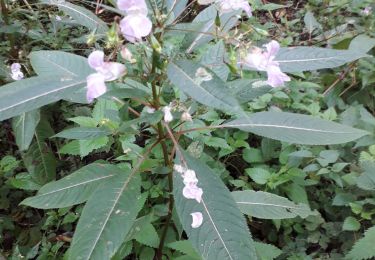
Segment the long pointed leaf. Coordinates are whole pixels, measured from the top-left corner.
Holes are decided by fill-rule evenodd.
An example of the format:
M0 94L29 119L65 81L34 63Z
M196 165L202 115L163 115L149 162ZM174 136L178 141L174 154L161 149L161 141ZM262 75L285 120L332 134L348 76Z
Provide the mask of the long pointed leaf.
M211 72L212 80L200 82L198 77L196 75L198 69L202 67L198 64L185 60L181 61L178 61L174 63L171 62L168 67L168 76L171 82L177 87L197 101L205 105L226 111L241 113L242 110L237 100L232 95L221 79Z
M221 127L227 127L236 128L262 136L277 140L283 141L291 143L304 144L319 145L336 144L348 142L355 140L363 136L368 134L368 132L333 122L305 115L282 112L258 112L260 113L255 113L245 118L236 119L227 123L222 125Z
M182 225L194 247L204 259L211 260L223 260L228 259L232 260L257 259L255 251L254 244L244 218L227 188L212 170L203 163L184 152L184 159L186 160L188 168L195 171L199 181L197 185L203 189L203 194L201 203L190 199L186 199L182 194L182 190L184 186L182 177L178 172L174 173L174 193L176 209ZM192 218L190 214L194 212L201 212L203 215L203 224L198 228L191 228ZM181 164L178 158L176 164Z
M121 170L114 166L94 163L84 167L62 179L58 181L49 183L41 188L36 196L28 198L21 202L21 204L43 209L61 208L79 204L86 201L99 184L119 174L123 174Z
M139 208L136 202L141 199L140 192L140 176L134 172L130 173L129 170L118 175L109 181L104 183L99 187L95 191L88 201L84 208L76 229L69 255L69 260L97 260L110 259L120 247L131 228L137 215Z
M21 152L22 151L27 150L31 143L34 136L35 130L40 120L40 111L38 110L33 110L35 111L26 112L17 117L12 120L12 127L15 134L16 142Z

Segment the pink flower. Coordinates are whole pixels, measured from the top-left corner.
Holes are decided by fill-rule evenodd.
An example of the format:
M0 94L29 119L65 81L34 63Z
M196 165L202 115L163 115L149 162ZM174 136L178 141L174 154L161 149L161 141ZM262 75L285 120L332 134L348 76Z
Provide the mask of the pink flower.
M372 7L368 6L364 8L361 12L361 14L366 15L364 16L369 16L372 10Z
M262 51L261 49L257 48L248 54L242 62L247 66L255 69L261 71L266 71L268 78L267 82L270 86L275 87L282 86L285 81L290 81L290 78L280 70L278 62L274 61L276 55L280 48L279 42L273 40L269 43L265 45L267 51Z
M189 185L185 185L185 187L183 189L183 196L188 199L194 199L199 203L200 203L202 199L203 191L202 189L197 187L196 184L193 184Z
M147 18L148 11L146 2L143 0L118 0L117 4L118 4L119 9L125 11L128 15L120 21L120 28L123 35L127 40L134 43L141 40L145 36L149 35L152 29L152 23L148 17Z
M148 11L146 2L143 0L118 0L117 3L118 8L123 11L124 11L128 14L135 13L140 13L144 15L147 15Z
M106 92L106 88L105 81L111 81L115 80L119 78L126 73L126 67L122 64L115 62L108 62L104 61L104 53L101 51L94 51L89 55L88 59L88 63L90 67L97 71L97 73L92 74L87 77L87 99L90 103L96 98L102 95Z
M146 15L140 14L132 14L128 15L120 21L120 28L123 35L128 41L135 43L136 41L140 41L145 36L149 35L152 29L152 24L148 17Z
M234 11L239 10L241 9L245 11L250 18L252 15L252 10L247 0L198 0L199 5L206 5L210 4L214 2L218 5L219 10L221 13L225 13Z
M219 6L220 11L223 13L229 12L241 9L245 11L250 18L252 15L252 10L247 0L218 0L216 1Z
M203 222L203 216L201 212L195 212L190 214L192 217L192 222L191 227L193 228L197 228L201 226Z

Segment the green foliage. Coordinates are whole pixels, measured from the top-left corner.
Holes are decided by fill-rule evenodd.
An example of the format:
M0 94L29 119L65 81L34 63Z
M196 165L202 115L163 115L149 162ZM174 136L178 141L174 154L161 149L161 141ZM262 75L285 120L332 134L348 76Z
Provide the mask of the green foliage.
M374 257L375 257L375 251L373 246L373 242L375 239L375 227L372 227L365 231L364 237L358 240L353 247L349 253L346 257L346 259L359 260L366 259L370 259Z

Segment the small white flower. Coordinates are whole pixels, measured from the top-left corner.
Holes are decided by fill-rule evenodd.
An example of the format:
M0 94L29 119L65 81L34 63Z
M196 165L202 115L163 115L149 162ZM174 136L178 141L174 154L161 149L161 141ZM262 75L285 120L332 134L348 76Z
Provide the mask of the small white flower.
M147 107L146 110L147 113L152 114L155 112L155 109L151 107Z
M62 21L62 18L60 16L56 15L55 18L57 21Z
M181 174L182 174L187 170L181 165L175 164L173 168L174 168L175 171Z
M168 106L163 107L162 112L163 110L164 116L164 121L167 123L171 122L172 120L173 122L173 116L171 112L172 109L170 105Z
M184 112L183 112L181 116L181 121L190 121L191 123L192 119L192 118L189 112L189 110Z
M201 226L203 222L203 216L201 212L195 212L190 214L192 217L192 222L191 227L193 228L197 228Z
M24 77L24 75L22 71L21 70L21 65L18 63L14 63L10 65L11 73L11 77L12 79L17 81L23 79Z

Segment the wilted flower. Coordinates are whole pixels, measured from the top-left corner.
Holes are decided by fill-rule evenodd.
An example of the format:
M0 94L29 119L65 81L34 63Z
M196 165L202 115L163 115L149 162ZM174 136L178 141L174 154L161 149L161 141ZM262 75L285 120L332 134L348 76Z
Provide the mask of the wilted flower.
M225 13L242 9L246 12L249 17L252 16L252 10L247 0L198 0L198 3L202 5L207 5L213 3L217 4L218 8L221 13Z
M290 81L290 78L280 70L278 62L274 61L275 56L279 50L280 46L278 42L273 40L269 43L265 45L267 51L263 51L257 47L245 57L242 62L244 64L251 68L254 68L260 71L266 71L268 78L267 82L270 86L275 87L282 86L285 81Z
M163 109L162 110L164 114L164 121L168 123L172 121L173 120L173 116L171 112L172 108L171 105L170 105L163 107Z
M122 64L115 62L108 62L104 61L104 53L101 51L95 51L90 54L88 58L88 62L89 66L97 71L97 73L92 74L87 77L87 98L88 102L92 102L96 98L102 95L106 92L106 88L105 81L112 81L117 79L123 75L126 71L126 67Z
M192 217L192 222L191 227L193 228L197 228L201 226L203 222L203 216L201 212L195 212L190 214Z
M148 11L147 6L144 0L118 0L117 4L120 10L124 10L128 15L120 21L120 28L122 33L126 39L133 43L142 39L142 37L149 35L152 29L152 23L147 16Z
M189 111L190 111L190 108L188 109L182 113L181 117L181 121L190 121L190 122L192 121L192 117Z
M137 61L133 58L132 54L128 48L124 47L122 48L120 53L122 58L127 61L131 63L135 63Z
M18 63L14 63L10 65L11 73L11 77L12 79L18 81L16 80L20 80L24 78L24 75L22 71L21 70L21 65Z

